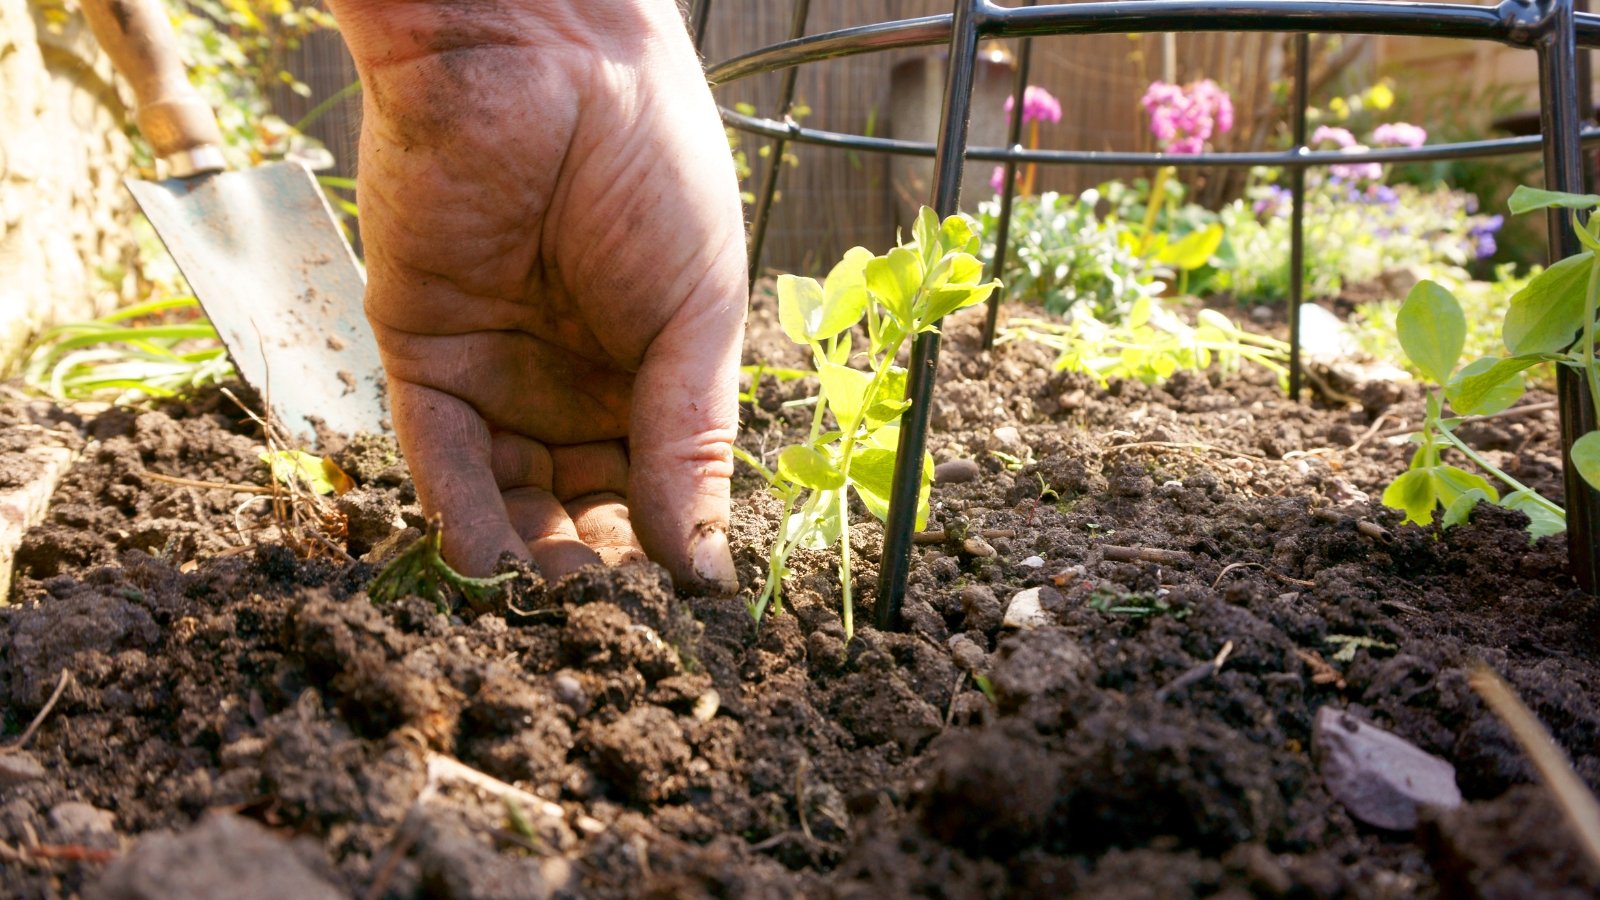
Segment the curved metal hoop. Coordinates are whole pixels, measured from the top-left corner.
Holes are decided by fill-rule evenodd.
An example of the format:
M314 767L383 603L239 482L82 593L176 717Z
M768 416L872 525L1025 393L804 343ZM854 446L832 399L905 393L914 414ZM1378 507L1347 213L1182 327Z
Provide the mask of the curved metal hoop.
M775 139L768 175L758 200L751 251L751 280L756 276L780 158L788 141L864 151L936 158L932 204L941 217L955 213L963 159L994 160L1007 165L997 248L1004 259L1012 196L1012 171L1018 163L1285 167L1291 179L1290 393L1300 396L1298 313L1303 291L1303 219L1305 170L1334 163L1454 160L1543 150L1546 186L1574 192L1583 188L1582 143L1600 143L1600 128L1583 128L1588 86L1579 82L1577 49L1600 47L1600 16L1576 13L1572 0L1504 0L1494 7L1378 0L1154 0L1005 7L988 0L953 0L953 13L892 21L804 36L808 0L799 0L789 39L707 67L707 78L716 85L809 63L887 50L946 44L951 58L938 142L903 141L804 128L793 122L720 110L730 128ZM966 137L973 72L979 38L1024 38L1015 95L1025 83L1030 37L1049 35L1220 31L1299 33L1292 148L1281 152L1183 155L1024 149L1017 143L1023 104L1013 104L1008 147L968 147ZM1360 154L1317 152L1306 148L1307 33L1419 36L1492 41L1535 51L1539 61L1541 133L1536 136L1373 150ZM897 626L909 568L920 465L898 466L883 550L876 623L882 629ZM1600 549L1593 530L1600 521L1600 499L1569 463L1565 468L1570 564L1578 583L1592 594L1600 583ZM937 333L921 335L914 346L907 397L913 401L902 422L899 460L922 458L939 343ZM1565 366L1557 368L1564 456L1574 440L1596 427L1594 408L1583 381ZM1551 263L1580 250L1559 213L1548 215ZM711 0L697 0L692 17L701 39ZM785 117L794 100L794 79L788 77L782 103ZM986 336L992 339L994 308Z

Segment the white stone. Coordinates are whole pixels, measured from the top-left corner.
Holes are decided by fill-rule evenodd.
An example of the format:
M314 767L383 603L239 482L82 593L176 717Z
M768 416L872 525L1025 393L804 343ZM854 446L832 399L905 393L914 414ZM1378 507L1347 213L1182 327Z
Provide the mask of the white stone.
M1033 587L1022 591L1013 596L1009 603L1002 623L1004 627L1025 630L1052 624L1052 620L1042 607L1041 600L1041 588Z

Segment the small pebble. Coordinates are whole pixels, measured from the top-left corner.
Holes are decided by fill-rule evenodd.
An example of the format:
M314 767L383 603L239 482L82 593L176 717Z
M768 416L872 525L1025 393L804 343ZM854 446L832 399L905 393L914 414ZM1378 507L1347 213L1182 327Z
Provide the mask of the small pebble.
M934 471L934 483L940 485L965 483L975 480L981 473L981 468L975 460L967 459L953 459L936 465Z
M0 755L0 786L14 786L44 778L46 771L40 762L31 754L24 752L16 752L8 754Z
M1045 564L1045 560L1041 557L1037 555L1033 555L1023 559L1020 563L1021 566L1029 568L1042 568Z
M969 629L987 632L999 627L1003 619L1003 607L991 588L985 585L971 585L960 590L959 598L965 613L964 626Z
M64 842L90 843L97 836L115 835L115 816L112 812L95 807L87 803L76 801L67 801L54 806L48 814L49 823Z
M1015 426L999 426L992 431L989 444L991 449L996 449L1008 452L1021 451L1024 447L1020 432Z
M720 694L714 689L709 689L696 700L692 712L694 718L703 722L710 721L716 714L720 707Z
M567 673L559 673L554 680L554 685L557 701L581 713L585 711L588 704L586 694L580 682L574 675Z
M1020 592L1014 595L1007 607L1002 626L1022 630L1027 630L1051 624L1051 620L1041 605L1041 588L1035 587Z
M962 549L964 553L976 558L988 558L996 555L995 549L981 537L969 537L962 542Z

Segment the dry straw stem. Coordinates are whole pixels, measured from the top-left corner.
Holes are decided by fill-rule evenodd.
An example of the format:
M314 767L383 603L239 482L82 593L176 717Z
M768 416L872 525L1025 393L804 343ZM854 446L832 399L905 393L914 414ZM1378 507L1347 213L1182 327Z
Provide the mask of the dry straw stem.
M285 479L274 476L270 479L269 492L273 517L285 541L301 556L310 557L321 555L346 562L354 561L340 543L347 533L348 523L345 517L325 498L308 489L297 476ZM300 449L271 416L270 396L265 401L267 418L257 415L231 391L225 388L221 391L262 429L269 458L275 459L287 451Z
M1566 755L1555 742L1548 731L1502 679L1486 667L1480 667L1469 677L1469 683L1485 702L1505 723L1534 765L1546 787L1551 791L1593 864L1600 868L1600 804L1574 771Z

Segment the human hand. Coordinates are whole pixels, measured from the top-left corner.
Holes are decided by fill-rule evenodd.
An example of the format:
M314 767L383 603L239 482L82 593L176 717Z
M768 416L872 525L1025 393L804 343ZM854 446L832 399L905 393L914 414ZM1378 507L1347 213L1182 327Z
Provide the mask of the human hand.
M384 360L395 427L425 510L443 517L445 557L466 574L486 575L505 551L530 559L552 579L593 561L615 562L645 553L667 567L680 586L729 591L737 587L727 536L739 355L745 310L744 227L731 158L695 53L673 0L430 2L339 1L332 4L363 80L364 102L358 192L369 279L365 305Z

